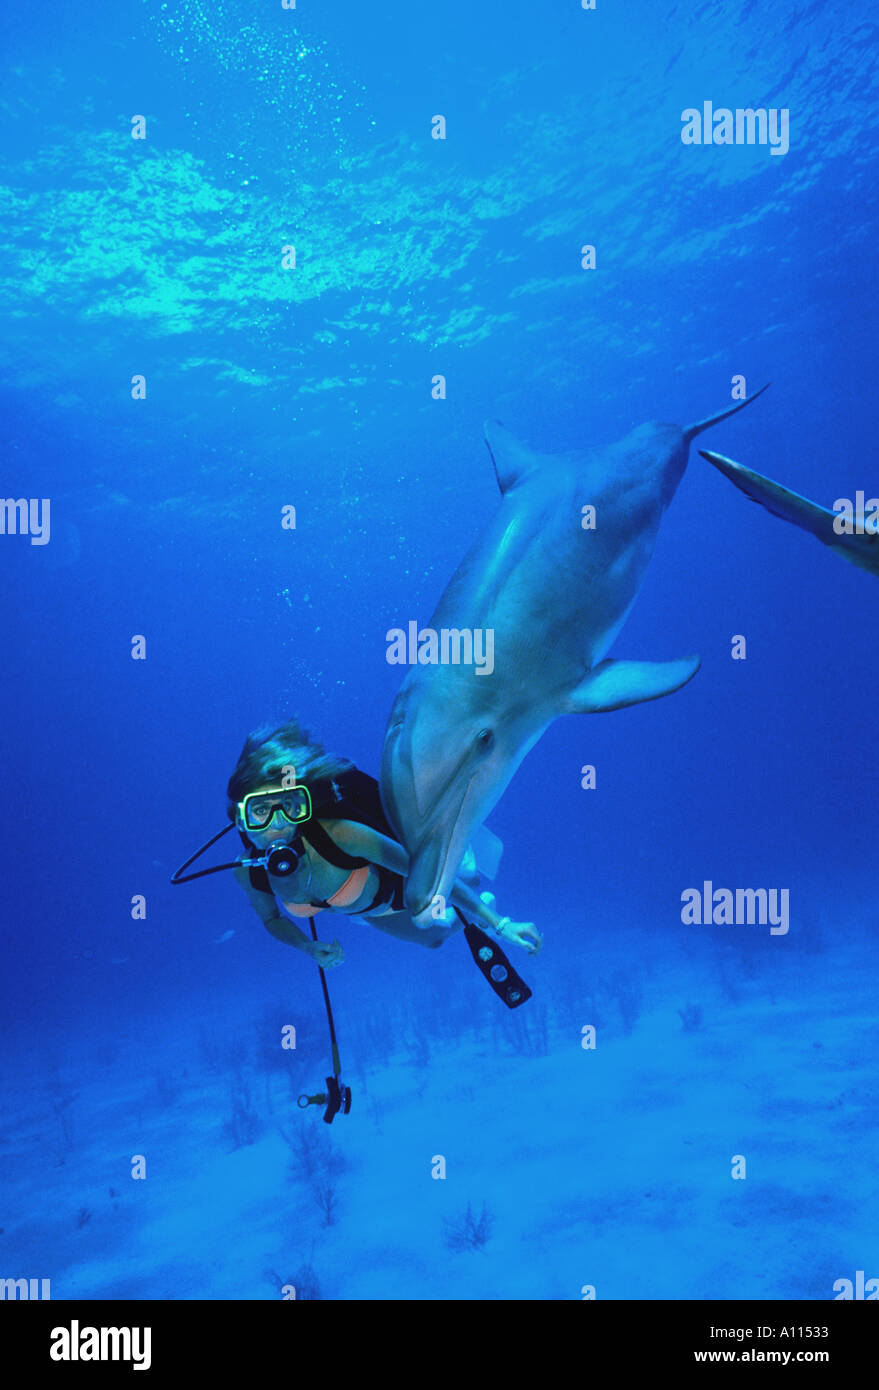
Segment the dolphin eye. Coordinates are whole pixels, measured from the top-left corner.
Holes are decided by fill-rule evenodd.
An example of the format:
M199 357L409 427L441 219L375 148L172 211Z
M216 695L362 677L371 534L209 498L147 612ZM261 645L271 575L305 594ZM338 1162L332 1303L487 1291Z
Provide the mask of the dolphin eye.
M483 729L477 736L476 742L481 751L487 751L493 746L494 740L494 735L491 729Z

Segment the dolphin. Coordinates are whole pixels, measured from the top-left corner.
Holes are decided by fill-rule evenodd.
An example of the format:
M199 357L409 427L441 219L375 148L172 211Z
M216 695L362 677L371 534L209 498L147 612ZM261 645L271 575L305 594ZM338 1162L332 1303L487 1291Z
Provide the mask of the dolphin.
M759 503L772 513L810 533L834 552L854 565L879 576L879 537L872 522L866 527L851 531L837 530L841 521L839 513L831 511L762 475L718 453L700 450L701 456L710 462L752 500ZM879 507L879 501L871 499L869 505Z
M633 605L653 551L660 523L685 470L692 438L749 405L762 391L692 426L646 423L612 446L556 455L538 454L517 440L499 421L486 421L485 436L502 496L499 509L461 562L442 594L429 625L436 632L493 633L493 666L449 663L412 664L391 710L384 738L380 785L386 815L409 856L405 907L419 926L432 926L432 909L442 912L470 837L496 804L523 758L554 719L564 714L612 710L667 695L685 685L700 667L696 655L659 663L604 659Z

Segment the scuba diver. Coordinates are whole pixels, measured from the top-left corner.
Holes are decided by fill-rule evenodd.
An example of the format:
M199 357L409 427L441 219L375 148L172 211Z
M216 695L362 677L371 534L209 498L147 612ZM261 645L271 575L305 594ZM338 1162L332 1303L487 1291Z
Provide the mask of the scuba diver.
M442 917L421 930L404 909L404 882L409 860L383 813L377 782L349 761L333 757L293 720L274 729L260 728L249 735L227 786L227 824L172 874L171 884L184 883L221 870L231 870L271 936L309 955L317 963L331 1037L332 1067L323 1091L298 1096L299 1108L324 1105L324 1122L331 1124L336 1115L351 1113L351 1088L341 1080L341 1061L325 972L344 960L340 942L319 942L313 919L321 910L359 916L394 937L436 948L461 927L474 961L495 994L511 1010L527 1002L532 992L513 967L499 945L490 942L484 929L535 954L543 941L533 924L514 922L495 913L493 894L475 892L480 877L472 850L468 848L462 876L456 879ZM190 873L184 872L231 829L237 829L244 851L237 859ZM311 941L297 924L296 919L309 921Z
M310 956L323 970L337 966L345 959L339 941L318 942L313 924L311 941L295 922L325 911L360 917L398 939L436 948L463 926L477 964L481 963L476 948L487 930L535 955L543 940L532 922L516 922L495 912L493 894L475 892L480 876L470 849L443 915L426 929L418 928L403 907L403 886L409 860L383 813L377 782L349 761L332 756L293 720L273 729L260 728L249 735L227 786L227 813L231 822L186 862L171 880L176 883L230 868L269 934ZM239 859L185 876L182 872L232 827L238 831L245 852ZM482 972L503 999L496 965ZM482 947L481 961L495 960L497 954ZM505 1000L511 1008L524 999L516 993Z

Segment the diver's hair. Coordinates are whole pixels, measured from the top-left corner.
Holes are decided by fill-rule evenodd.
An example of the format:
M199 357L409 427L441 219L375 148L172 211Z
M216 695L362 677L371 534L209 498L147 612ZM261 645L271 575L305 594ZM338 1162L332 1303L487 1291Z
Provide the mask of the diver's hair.
M355 765L349 760L331 755L294 718L279 726L262 725L248 735L227 787L227 814L234 822L237 804L249 792L282 776L285 768L294 767L297 784L307 784L313 796L324 788L329 789L334 778L354 769Z

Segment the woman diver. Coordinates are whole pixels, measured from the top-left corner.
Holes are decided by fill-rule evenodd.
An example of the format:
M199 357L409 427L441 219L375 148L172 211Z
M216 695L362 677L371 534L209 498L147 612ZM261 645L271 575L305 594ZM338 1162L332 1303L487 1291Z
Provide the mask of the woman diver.
M231 823L176 872L173 883L230 867L270 935L310 956L324 970L343 962L342 945L309 939L295 922L328 910L358 916L396 938L436 948L463 925L472 924L536 954L543 940L532 923L516 923L494 912L492 895L473 891L480 878L471 852L467 853L463 875L456 879L445 914L427 929L418 928L403 907L403 886L409 860L382 811L377 782L347 760L330 755L294 719L276 728L260 728L249 735L227 786L227 812ZM183 877L183 870L233 826L238 830L245 852L239 860Z

